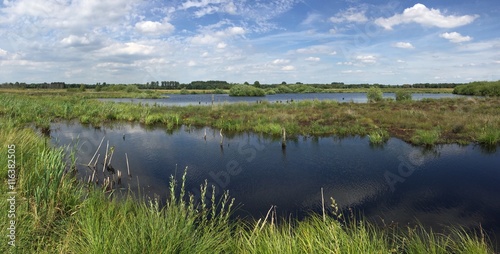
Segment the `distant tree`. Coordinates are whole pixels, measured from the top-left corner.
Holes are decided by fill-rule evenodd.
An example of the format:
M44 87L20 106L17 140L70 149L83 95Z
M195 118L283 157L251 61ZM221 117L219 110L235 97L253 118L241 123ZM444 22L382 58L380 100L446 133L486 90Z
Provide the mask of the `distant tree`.
M286 85L287 84L284 80L281 84L282 85Z
M255 81L253 85L253 86L257 88L261 88L261 85L259 81Z
M82 93L83 92L87 89L86 88L84 84L81 84L79 89Z
M244 84L245 85L249 85L249 83L245 81Z

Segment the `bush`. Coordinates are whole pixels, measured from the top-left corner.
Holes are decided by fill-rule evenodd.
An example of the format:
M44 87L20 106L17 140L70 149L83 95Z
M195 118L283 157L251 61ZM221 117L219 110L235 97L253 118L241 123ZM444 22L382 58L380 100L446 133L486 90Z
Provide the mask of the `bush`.
M236 85L232 87L231 88L229 94L231 96L265 96L265 91L262 89L258 88L248 85Z
M484 82L472 82L468 84L462 85L460 85L454 88L453 93L456 94L466 95L485 96L500 96L500 81L490 82L482 81Z
M383 94L382 90L378 87L370 87L367 93L367 96L368 102L378 102L383 100Z
M182 88L180 91L180 94L185 95L189 94L189 92L186 88Z
M412 100L412 96L411 92L404 90L398 90L400 91L396 91L395 95L396 99L396 101L410 101Z

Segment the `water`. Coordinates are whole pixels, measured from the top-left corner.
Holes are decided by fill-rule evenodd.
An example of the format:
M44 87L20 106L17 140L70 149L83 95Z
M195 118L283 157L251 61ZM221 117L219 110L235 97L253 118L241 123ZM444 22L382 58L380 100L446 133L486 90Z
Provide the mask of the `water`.
M367 103L366 93L307 93L305 94L282 94L268 95L264 97L233 97L226 94L201 94L191 95L169 94L168 98L156 99L131 99L127 98L115 99L100 99L104 101L125 102L154 104L168 106L208 105L212 105L212 97L215 104L244 102L255 103L258 101L267 101L272 103L279 102L285 103L290 101L313 100L332 100L342 102ZM436 99L462 97L459 95L447 94L418 93L412 95L412 100L420 100L426 98ZM391 98L395 99L395 93L385 93L383 98Z
M299 137L293 140L288 140L286 150L282 149L280 140L250 133L236 134L225 134L224 143L221 148L219 131L207 128L197 129L184 127L170 133L160 128L146 129L139 125L118 124L97 129L74 123L52 124L51 138L54 145L74 144L78 138L78 162L85 165L89 162L103 137L105 141L99 152L98 177L102 179L102 163L107 140L114 148L113 167L122 171L124 176L121 188L141 189L142 194L151 195L156 194L164 198L167 193L170 174L180 178L185 167L188 167L187 190L197 195L199 186L206 179L220 190L229 190L239 206L236 216L244 216L263 217L272 205L276 205L278 214L301 218L311 212L321 212L321 187L326 200L333 196L343 211L350 209L356 213L361 213L373 221L395 222L401 225L418 221L426 226L459 225L476 229L479 225L488 230L498 231L500 227L500 187L500 150L483 149L476 145L461 146L455 145L442 145L430 150L412 146L398 139L392 138L383 146L371 146L367 138L360 137L338 138L313 138ZM80 165L78 177L87 179L92 170ZM127 179L125 153L127 153L133 178Z

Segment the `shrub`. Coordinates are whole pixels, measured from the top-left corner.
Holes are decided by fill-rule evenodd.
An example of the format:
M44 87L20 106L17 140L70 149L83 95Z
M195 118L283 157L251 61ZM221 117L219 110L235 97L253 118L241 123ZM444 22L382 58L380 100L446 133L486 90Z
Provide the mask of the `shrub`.
M383 94L382 90L378 87L370 87L367 93L367 96L368 102L378 102L383 100Z
M265 96L265 91L262 89L258 88L248 85L236 85L232 87L231 88L229 94L231 96Z
M404 90L399 90L395 92L396 101L410 101L412 100L412 96L411 92Z

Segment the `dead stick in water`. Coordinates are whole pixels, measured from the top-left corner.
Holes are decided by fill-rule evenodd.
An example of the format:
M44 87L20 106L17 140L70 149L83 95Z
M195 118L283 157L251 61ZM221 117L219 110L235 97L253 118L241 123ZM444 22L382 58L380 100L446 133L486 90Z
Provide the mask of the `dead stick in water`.
M324 221L326 221L325 206L324 201L324 197L323 188L321 188L321 192L322 204L323 220Z
M88 164L88 165L92 165L91 164L99 150L105 137L106 136L104 136L101 141L96 151Z
M222 129L220 129L220 138L221 136L220 146L223 146L223 141L224 137L222 131Z
M131 175L130 171L128 158L127 153L125 153L126 159L127 168L128 176L131 177Z
M106 168L107 164L106 165L108 154L109 144L109 140L107 141L106 152L104 160L103 171L104 174Z
M282 148L285 148L286 146L286 131L284 127L282 129Z

